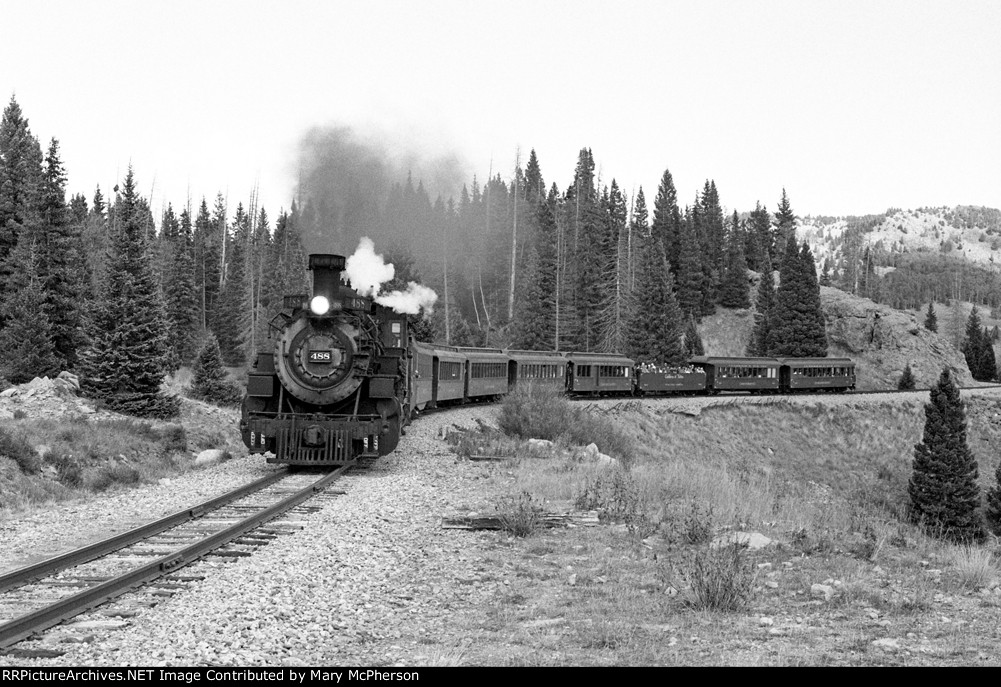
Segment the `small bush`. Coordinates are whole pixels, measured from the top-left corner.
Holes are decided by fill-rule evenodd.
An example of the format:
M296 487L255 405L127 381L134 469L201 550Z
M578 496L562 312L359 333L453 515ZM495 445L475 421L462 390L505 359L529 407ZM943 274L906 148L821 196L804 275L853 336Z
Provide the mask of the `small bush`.
M58 481L68 487L78 487L82 485L83 481L83 468L80 461L72 455L68 454L61 454L54 456L53 461L56 471Z
M526 537L537 531L542 525L543 508L536 504L529 492L523 492L516 497L507 497L502 500L502 504L497 508L503 530L518 537Z
M709 548L698 551L686 576L691 585L693 597L690 604L697 609L719 611L740 611L746 609L753 593L755 571L745 554L746 548L742 545L735 544L724 547Z
M532 438L553 440L564 439L566 443L585 446L594 442L601 451L625 462L631 460L633 449L633 441L628 434L610 419L592 413L566 399L559 390L541 385L522 385L506 397L501 407L498 424L502 432L525 439Z
M38 473L41 468L41 460L34 448L19 432L0 428L0 456L5 456L15 461L24 475Z
M696 501L692 500L689 512L685 516L682 526L682 536L688 544L698 544L708 542L711 538L714 530L712 505L705 507L699 505Z

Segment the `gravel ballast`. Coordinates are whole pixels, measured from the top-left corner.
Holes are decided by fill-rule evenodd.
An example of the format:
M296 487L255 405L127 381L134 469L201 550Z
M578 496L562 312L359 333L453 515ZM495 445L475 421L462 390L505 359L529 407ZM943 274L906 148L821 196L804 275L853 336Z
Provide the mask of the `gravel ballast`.
M441 426L454 424L473 426L475 416L490 420L496 409L475 408L428 416L413 425L395 453L377 461L369 471L344 478L334 486L348 493L327 501L320 512L285 517L304 528L281 537L247 557L226 564L213 559L184 568L182 575L206 575L204 579L168 597L155 597L149 590L122 598L115 604L48 631L43 639L20 644L21 649L55 648L66 653L60 657L42 659L0 655L0 664L99 665L315 665L328 664L389 665L412 662L421 655L421 637L434 637L438 645L456 608L482 602L500 582L477 569L477 554L467 552L499 535L441 529L441 516L467 512L490 501L479 482L483 467L456 458L438 436ZM165 486L157 485L76 506L60 506L6 526L0 554L6 562L12 555L23 559L44 538L85 520L117 531L149 517L153 502L167 513L254 478L269 469L260 457L234 460L220 466L188 474ZM126 618L109 624L86 624L127 606ZM63 537L80 540L97 526L89 524ZM155 607L143 608L150 599L159 599Z

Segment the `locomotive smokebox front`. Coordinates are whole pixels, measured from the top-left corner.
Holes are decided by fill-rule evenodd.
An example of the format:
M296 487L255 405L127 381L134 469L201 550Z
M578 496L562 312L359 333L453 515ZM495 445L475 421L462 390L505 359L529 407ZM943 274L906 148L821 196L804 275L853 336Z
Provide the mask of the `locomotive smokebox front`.
M344 312L346 294L340 284L340 275L345 266L345 259L342 255L324 254L309 254L308 265L313 274L313 290L307 309L287 324L276 342L275 358L276 372L284 387L299 400L318 406L325 406L344 400L358 389L368 369L368 357L359 350L359 331L355 318Z

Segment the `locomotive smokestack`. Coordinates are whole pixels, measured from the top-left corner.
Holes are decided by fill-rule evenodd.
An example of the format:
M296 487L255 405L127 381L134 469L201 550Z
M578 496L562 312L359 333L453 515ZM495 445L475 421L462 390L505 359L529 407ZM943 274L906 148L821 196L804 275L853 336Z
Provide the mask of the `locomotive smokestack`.
M308 259L308 269L313 272L313 291L310 306L311 311L317 315L325 315L330 311L332 304L338 303L337 298L340 274L345 269L345 256L330 254L309 254Z

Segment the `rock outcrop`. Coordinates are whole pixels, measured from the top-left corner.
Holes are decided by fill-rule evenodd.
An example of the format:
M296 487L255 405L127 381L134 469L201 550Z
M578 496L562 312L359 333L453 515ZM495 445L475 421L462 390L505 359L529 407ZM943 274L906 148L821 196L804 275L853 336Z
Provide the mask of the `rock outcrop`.
M910 364L918 388L928 388L936 382L943 369L949 369L961 387L975 386L964 356L945 338L924 328L914 315L828 287L821 287L821 300L826 320L829 345L828 355L832 357L848 357L855 360L858 390L877 390L894 389L906 366Z

